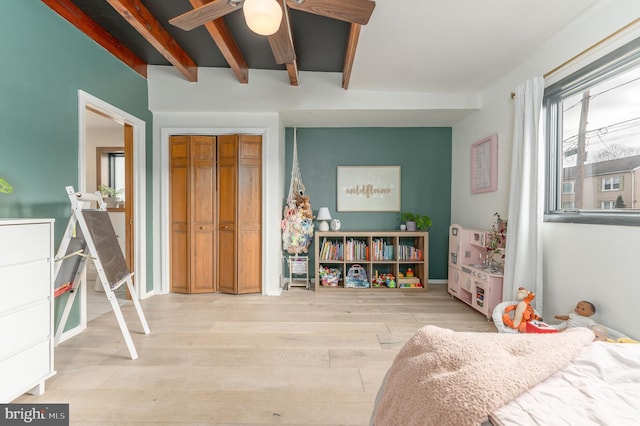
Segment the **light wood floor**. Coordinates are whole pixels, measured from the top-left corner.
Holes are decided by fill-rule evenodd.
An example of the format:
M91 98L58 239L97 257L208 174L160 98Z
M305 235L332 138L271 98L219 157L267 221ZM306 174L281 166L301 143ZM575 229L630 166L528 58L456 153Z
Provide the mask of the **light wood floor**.
M430 324L462 331L496 332L493 324L478 312L447 295L445 285L432 285L429 291L347 291L311 292L297 287L285 292L281 297L254 295L162 295L141 301L152 334L144 336L132 303L122 308L140 357L131 361L114 316L111 312L91 322L85 332L59 345L55 352L56 376L47 381L45 394L39 397L24 394L15 403L69 403L71 424L80 425L182 424L215 425L367 425L379 385L401 346L420 327Z

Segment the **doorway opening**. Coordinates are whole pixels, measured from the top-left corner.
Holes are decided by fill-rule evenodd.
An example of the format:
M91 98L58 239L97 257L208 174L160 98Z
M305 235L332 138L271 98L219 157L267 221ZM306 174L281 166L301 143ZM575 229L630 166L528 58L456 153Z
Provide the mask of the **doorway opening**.
M146 123L138 118L83 91L78 90L78 186L77 190L81 192L93 192L97 190L98 181L96 177L97 159L93 135L89 126L98 123L117 130L121 136L124 149L129 146L131 160L125 174L129 180L125 185L127 191L122 209L126 219L122 221L125 228L121 232L125 234L123 240L130 242L125 245L125 258L132 261L130 268L135 274L134 284L139 298L145 298L151 294L146 285L146 190L145 167ZM77 334L86 328L87 320L87 290L80 296L80 322L78 326L63 333L60 340L63 341ZM85 282L86 287L93 287L94 282ZM125 213L128 208L130 214Z

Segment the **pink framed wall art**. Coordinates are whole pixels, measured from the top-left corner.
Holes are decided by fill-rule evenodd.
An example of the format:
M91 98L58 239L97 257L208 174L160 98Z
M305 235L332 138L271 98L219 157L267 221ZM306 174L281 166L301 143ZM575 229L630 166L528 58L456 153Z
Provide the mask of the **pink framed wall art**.
M498 141L497 134L493 134L472 144L471 149L471 193L478 193L497 191L497 183Z

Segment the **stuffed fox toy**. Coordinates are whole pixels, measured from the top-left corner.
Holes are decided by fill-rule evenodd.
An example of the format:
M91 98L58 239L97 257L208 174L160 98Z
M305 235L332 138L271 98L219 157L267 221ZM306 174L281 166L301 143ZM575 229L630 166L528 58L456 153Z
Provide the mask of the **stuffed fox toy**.
M521 301L514 305L509 306L505 308L505 312L502 317L504 324L522 333L526 332L526 323L533 320L539 320L540 318L535 312L533 308L530 304L535 297L535 294L522 287L520 287L518 291L517 296ZM512 320L510 312L515 310L514 315Z

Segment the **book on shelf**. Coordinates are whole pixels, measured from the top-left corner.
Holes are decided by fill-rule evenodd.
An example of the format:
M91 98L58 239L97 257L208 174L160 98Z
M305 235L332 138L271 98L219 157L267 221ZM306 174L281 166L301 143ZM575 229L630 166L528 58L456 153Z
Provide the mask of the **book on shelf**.
M374 260L394 260L394 245L386 240L377 238L372 240L372 249L373 253L372 258Z
M423 250L419 249L412 246L404 245L399 245L398 252L398 260L423 260Z
M339 241L333 241L323 238L323 240L320 251L320 259L325 260L342 260L343 256L343 244Z
M345 241L344 248L344 259L347 261L360 261L369 259L369 248L364 240L350 239Z

